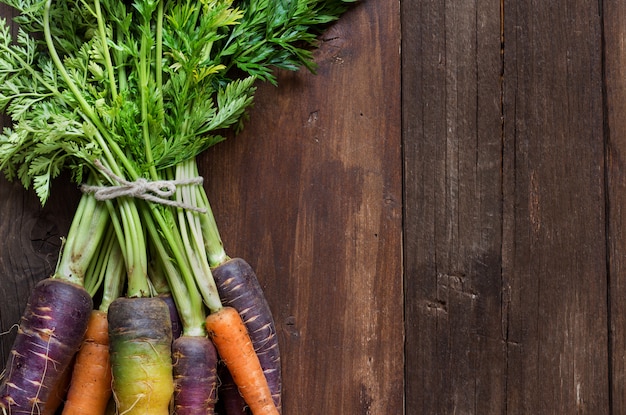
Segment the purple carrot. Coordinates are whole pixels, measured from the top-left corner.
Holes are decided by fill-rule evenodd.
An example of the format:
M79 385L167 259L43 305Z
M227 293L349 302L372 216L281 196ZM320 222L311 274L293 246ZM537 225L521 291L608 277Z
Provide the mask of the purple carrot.
M247 328L252 342L266 377L276 408L281 412L281 395L282 383L280 365L280 354L275 324L268 304L262 289L252 268L246 261L240 258L233 258L214 268L213 273L220 297L224 305L228 305L238 310Z
M217 352L211 340L205 337L182 336L175 340L172 347L174 386L174 414L179 415L202 415L213 414L217 395Z
M169 294L160 294L158 297L166 303L168 307L172 326L172 338L175 339L181 336L182 332L182 323L177 309L173 297Z
M217 413L220 415L249 415L250 412L243 398L240 394L237 387L228 370L224 364L218 364L218 371L219 384L218 393L218 400L216 405Z
M90 295L80 286L58 279L45 279L37 284L30 296L17 333L5 370L5 375L0 386L0 405L9 415L41 413L50 393L81 344L93 305Z

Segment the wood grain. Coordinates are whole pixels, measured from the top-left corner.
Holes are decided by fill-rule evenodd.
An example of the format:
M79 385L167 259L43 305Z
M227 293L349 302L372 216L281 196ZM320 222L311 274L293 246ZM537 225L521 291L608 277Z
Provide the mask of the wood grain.
M602 46L602 21L597 2L469 2L403 1L403 140L405 152L405 287L407 407L424 414L489 414L610 413L606 244Z
M608 325L606 260L603 103L602 92L601 21L597 3L577 1L544 3L522 2L504 8L504 201L503 277L506 282L507 320L507 401L511 413L609 413Z
M506 410L505 394L506 350L502 332L502 295L501 262L502 228L501 127L500 104L501 100L500 11L497 4L484 2L427 2L406 2L402 11L405 24L411 18L416 31L403 38L403 122L405 161L405 244L407 368L407 407L421 414L449 414L456 413L501 414Z
M203 162L210 178L208 189L228 251L249 261L257 269L279 327L280 344L284 353L285 413L368 414L398 414L402 412L403 365L401 251L401 183L399 30L397 4L368 1L360 4L323 35L323 45L317 56L318 74L280 73L278 89L265 85L250 118L250 129L209 152Z
M626 153L626 60L626 46L623 41L626 31L626 5L618 1L604 1L603 5L605 80L606 84L605 108L605 120L607 128L605 134L606 145L607 197L608 262L609 284L608 302L610 307L610 342L608 347L610 354L610 375L611 408L615 414L626 412L626 329L626 305L624 301L626 290L626 270L624 266L626 259L626 216L626 166L624 160Z

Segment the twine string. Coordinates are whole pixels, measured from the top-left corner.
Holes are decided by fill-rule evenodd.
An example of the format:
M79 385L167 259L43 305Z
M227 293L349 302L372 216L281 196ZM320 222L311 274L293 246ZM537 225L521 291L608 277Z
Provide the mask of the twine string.
M192 185L200 185L204 182L202 177L196 177L187 179L150 181L144 178L140 178L131 182L117 175L102 164L99 160L95 160L94 165L107 177L119 183L118 185L106 186L95 186L84 184L81 185L81 191L85 193L93 193L96 200L102 201L109 200L125 196L143 199L147 201L169 206L195 211L201 213L206 213L206 209L179 201L168 199L176 193L177 186Z

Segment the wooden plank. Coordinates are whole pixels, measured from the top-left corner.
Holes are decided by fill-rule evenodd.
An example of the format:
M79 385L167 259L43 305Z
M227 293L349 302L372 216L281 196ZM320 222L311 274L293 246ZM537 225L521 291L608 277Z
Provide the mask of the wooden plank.
M285 413L364 414L401 414L403 405L403 345L401 255L401 185L399 15L397 2L362 2L325 34L321 50L317 53L318 75L281 73L278 88L263 86L250 116L249 129L211 150L201 162L208 179L208 189L228 252L248 260L256 268L276 319L284 359Z
M612 413L617 414L626 412L626 329L626 304L623 299L626 288L626 270L624 266L626 259L626 223L623 212L626 205L626 182L625 178L626 166L624 162L626 151L626 121L624 116L626 112L626 46L623 41L626 34L626 5L619 1L604 1L603 6L605 75L606 89L606 112L607 132L606 145L608 206L607 211L608 229L609 287L610 323L611 405Z
M366 414L401 414L403 405L403 353L401 224L402 173L400 107L399 3L363 1L325 34L317 57L320 66L317 77L304 72L280 74L278 88L262 85L246 131L213 149L200 159L201 169L229 254L243 257L256 268L276 318L283 356L285 413ZM6 207L2 216L6 232L18 234L29 230L18 223L40 211L30 212L33 200L24 200L20 189L1 184ZM11 274L32 264L32 256L14 252L24 243L8 241L2 252L1 287L12 287ZM16 293L7 291L0 307L5 331L15 322L24 305L9 302ZM74 209L58 209L49 217L68 221ZM24 285L19 292L20 300L28 292L30 285ZM47 276L54 261L42 272ZM1 342L10 343L7 335Z
M501 101L500 4L485 1L453 2L431 1L403 1L403 125L405 161L405 242L407 413L432 414L505 414L505 396L506 350L502 332L501 227L502 222L501 181Z
M605 227L604 154L602 86L601 28L599 3L579 1L537 2L536 1L504 2L504 120L503 201L503 278L505 282L507 361L507 413L521 414L536 413L609 413L609 376L607 344L607 291Z
M609 413L609 381L606 289L604 173L600 11L597 3L573 2L465 2L403 2L403 125L405 157L405 235L407 408L418 413L446 414L455 413ZM500 33L504 39L500 57Z

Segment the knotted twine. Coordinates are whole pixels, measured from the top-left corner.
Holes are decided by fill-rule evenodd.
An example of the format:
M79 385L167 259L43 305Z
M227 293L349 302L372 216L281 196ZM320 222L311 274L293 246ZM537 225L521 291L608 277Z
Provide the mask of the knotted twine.
M144 178L140 178L132 182L118 176L102 164L99 160L95 160L94 165L107 177L114 180L120 184L109 186L95 186L84 184L81 185L81 191L85 193L93 193L96 200L101 201L109 200L125 196L143 199L152 202L164 205L186 209L202 213L207 213L206 209L174 200L169 199L177 191L177 186L188 185L202 185L203 181L203 177L197 177L186 179L150 181Z

